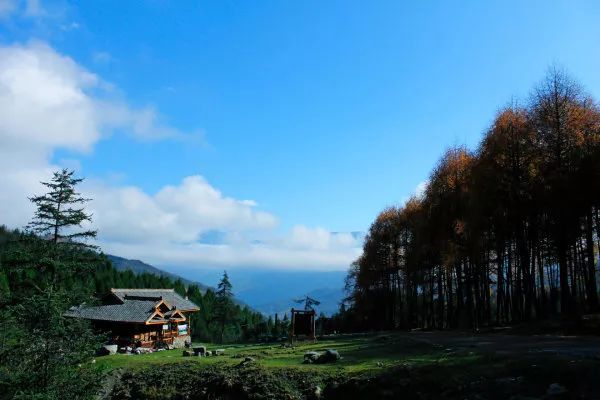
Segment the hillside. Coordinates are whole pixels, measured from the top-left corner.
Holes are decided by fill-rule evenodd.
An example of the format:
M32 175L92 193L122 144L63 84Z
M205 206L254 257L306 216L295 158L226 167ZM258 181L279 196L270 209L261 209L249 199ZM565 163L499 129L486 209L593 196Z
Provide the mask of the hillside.
M148 273L154 275L168 278L174 280L179 279L187 286L194 284L198 286L203 294L206 290L212 287L199 282L186 279L178 275L160 269L139 260L132 260L113 255L107 255L107 257L111 262L115 269L121 271L129 270L136 274Z
M214 287L200 282L196 280L189 280L177 274L168 272L151 265L139 260L133 260L113 255L106 255L111 262L114 268L119 271L124 271L129 270L136 274L148 273L157 276L168 278L174 281L181 280L186 286L195 285L199 287L201 293L204 294L209 289L214 290ZM253 310L260 311L251 306L245 301L238 297L234 297L233 302L243 307L248 307Z

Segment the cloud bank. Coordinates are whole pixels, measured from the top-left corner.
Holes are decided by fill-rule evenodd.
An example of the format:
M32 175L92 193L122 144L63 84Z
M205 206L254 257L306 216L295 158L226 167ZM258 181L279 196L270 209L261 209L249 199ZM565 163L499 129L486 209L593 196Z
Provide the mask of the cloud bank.
M278 217L260 209L254 201L236 199L226 196L200 175L181 177L180 182L165 186L155 193L147 193L141 187L116 185L107 180L86 181L82 188L86 195L94 199L89 205L99 232L99 242L104 251L161 265L193 268L212 267L226 268L247 267L345 269L360 252L361 241L351 234L329 232L323 228L311 228L299 225L284 233L278 232ZM111 135L128 134L140 140L198 140L200 136L197 132L184 132L161 122L160 114L154 108L132 106L122 99L112 96L111 85L70 58L41 42L0 46L0 188L0 223L19 228L26 224L34 212L26 197L44 191L39 180L47 180L58 167L53 161L53 153L59 149L67 149L80 154L90 153L99 141L108 139ZM12 2L0 0L0 14L13 12ZM61 160L62 165L78 167L80 160Z

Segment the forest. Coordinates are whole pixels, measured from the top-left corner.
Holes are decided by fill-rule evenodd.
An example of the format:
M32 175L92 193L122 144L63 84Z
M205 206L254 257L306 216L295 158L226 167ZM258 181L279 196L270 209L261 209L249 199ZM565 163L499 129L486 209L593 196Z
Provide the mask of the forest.
M550 318L573 319L599 311L598 288L598 241L600 236L600 109L594 99L564 71L552 67L544 79L534 88L526 102L513 102L500 110L475 151L463 146L450 147L443 155L429 176L426 189L422 195L412 197L402 205L385 208L376 218L368 232L362 254L352 265L346 281L351 307L336 317L345 321L344 329L396 329L418 328L435 329L471 328L476 330L483 326L508 324Z

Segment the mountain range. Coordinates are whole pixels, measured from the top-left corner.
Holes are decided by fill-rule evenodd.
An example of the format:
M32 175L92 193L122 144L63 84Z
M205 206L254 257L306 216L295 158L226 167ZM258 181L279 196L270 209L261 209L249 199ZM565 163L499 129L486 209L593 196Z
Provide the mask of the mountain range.
M344 279L346 275L346 271L297 271L275 270L260 268L232 268L228 272L236 299L239 303L248 305L252 308L266 315L278 314L281 316L292 308L302 308L304 304L294 301L309 296L321 302L316 308L317 312L331 315L337 311L344 296ZM113 255L107 255L116 270L130 270L137 274L148 273L173 279L181 279L186 285L197 284L203 292L216 286L223 274L223 270L210 268L202 269L175 269L169 268L171 272L151 265L139 260L133 260Z

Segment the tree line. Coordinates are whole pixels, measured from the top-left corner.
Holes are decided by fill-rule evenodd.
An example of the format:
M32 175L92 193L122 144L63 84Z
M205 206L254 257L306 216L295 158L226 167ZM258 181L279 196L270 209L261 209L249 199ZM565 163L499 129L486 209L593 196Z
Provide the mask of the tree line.
M422 195L412 197L401 206L385 208L373 222L364 243L363 253L351 266L346 282L351 308L337 316L355 329L431 328L439 329L513 323L559 315L565 319L599 311L598 288L598 241L600 237L600 110L596 102L564 71L552 67L544 79L535 87L525 104L513 103L500 110L475 151L462 146L449 147L430 174L427 187Z

